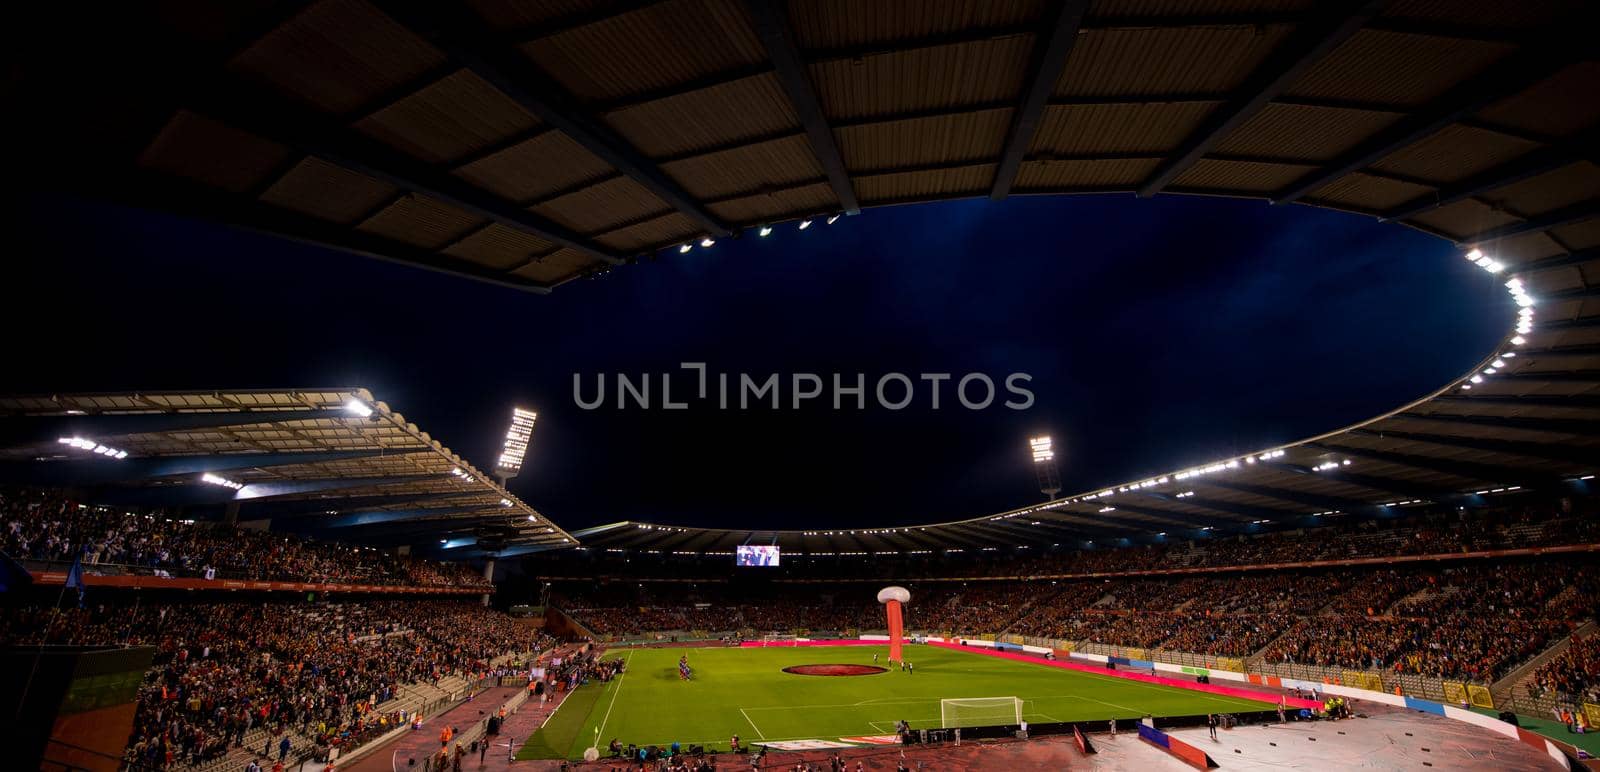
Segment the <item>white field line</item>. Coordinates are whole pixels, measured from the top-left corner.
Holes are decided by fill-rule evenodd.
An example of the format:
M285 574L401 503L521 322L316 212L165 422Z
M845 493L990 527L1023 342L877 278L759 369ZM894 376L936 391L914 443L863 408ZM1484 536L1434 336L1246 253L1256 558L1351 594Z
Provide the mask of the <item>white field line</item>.
M630 650L626 659L623 673L617 677L613 695L601 725L596 733L596 737L603 737L605 728L608 722L625 677L629 669L631 662L632 650Z
M764 733L753 722L743 708L740 709L741 714L755 731L757 735L757 739L764 741L766 740Z

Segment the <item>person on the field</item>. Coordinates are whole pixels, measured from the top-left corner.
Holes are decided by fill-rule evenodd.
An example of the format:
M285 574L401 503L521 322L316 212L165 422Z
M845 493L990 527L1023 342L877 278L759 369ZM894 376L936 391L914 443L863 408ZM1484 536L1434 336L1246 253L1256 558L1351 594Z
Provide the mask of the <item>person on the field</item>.
M879 654L876 652L874 652L873 657L873 664L876 665L879 660Z
M905 663L907 672L914 675L914 663L907 662Z
M1216 714L1208 714L1207 718L1210 737L1214 741L1218 739L1217 734L1218 720Z

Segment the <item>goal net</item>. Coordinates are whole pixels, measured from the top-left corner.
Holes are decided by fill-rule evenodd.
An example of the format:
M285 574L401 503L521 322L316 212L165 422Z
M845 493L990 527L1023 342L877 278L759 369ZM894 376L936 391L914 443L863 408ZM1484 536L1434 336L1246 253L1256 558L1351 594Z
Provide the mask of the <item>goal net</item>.
M1023 700L1014 697L943 699L939 702L941 706L941 727L946 728L1016 725L1022 724Z
M762 646L795 646L799 637L792 634L765 634L761 640Z

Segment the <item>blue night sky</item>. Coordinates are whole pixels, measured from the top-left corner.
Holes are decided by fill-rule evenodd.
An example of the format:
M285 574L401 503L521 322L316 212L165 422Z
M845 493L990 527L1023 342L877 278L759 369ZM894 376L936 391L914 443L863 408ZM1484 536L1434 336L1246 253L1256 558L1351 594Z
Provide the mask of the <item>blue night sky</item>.
M568 529L624 519L713 526L791 528L891 525L977 516L1038 501L1025 438L1045 431L1056 438L1064 488L1069 494L1299 438L1371 416L1432 391L1473 364L1498 340L1514 313L1494 280L1440 240L1370 219L1314 209L1202 198L1048 197L883 208L797 233L794 225L631 266L541 297L177 218L68 199L42 197L11 211L13 232L54 234L14 252L0 303L11 336L3 392L362 385L482 468L491 467L511 404L540 411L526 468L511 488ZM866 374L869 409L832 411L828 392L803 410L653 410L579 409L572 398L573 375L614 374L674 372L681 361L704 361L712 372ZM1004 409L965 410L946 383L936 412L923 382L911 407L893 412L872 404L871 384L886 373L1029 373L1036 404L1027 412ZM674 379L674 398L688 396L696 381L684 372Z

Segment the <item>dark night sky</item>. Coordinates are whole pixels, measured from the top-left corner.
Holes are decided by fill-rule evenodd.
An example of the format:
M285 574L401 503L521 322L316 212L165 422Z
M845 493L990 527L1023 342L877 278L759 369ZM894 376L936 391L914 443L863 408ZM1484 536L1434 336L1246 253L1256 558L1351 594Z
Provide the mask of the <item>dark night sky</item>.
M1038 500L1024 439L1039 431L1056 436L1066 492L1072 493L1306 436L1370 416L1436 388L1474 363L1499 338L1512 314L1497 284L1440 240L1354 216L1304 208L1196 198L1055 197L945 203L874 210L800 233L785 224L770 239L745 238L631 267L541 297L171 217L66 199L34 199L11 209L10 233L54 233L9 252L0 299L8 340L3 392L363 385L449 446L488 469L512 403L541 411L527 467L512 489L570 529L622 519L733 527L876 526L976 516ZM947 383L939 412L930 409L926 390L906 409L832 410L826 398L807 410L720 411L701 403L686 411L580 410L572 399L572 374L674 371L679 361L705 361L713 372L866 374L938 372L1030 373L1037 402L1029 411L960 409ZM675 397L693 386L689 375L678 376Z

